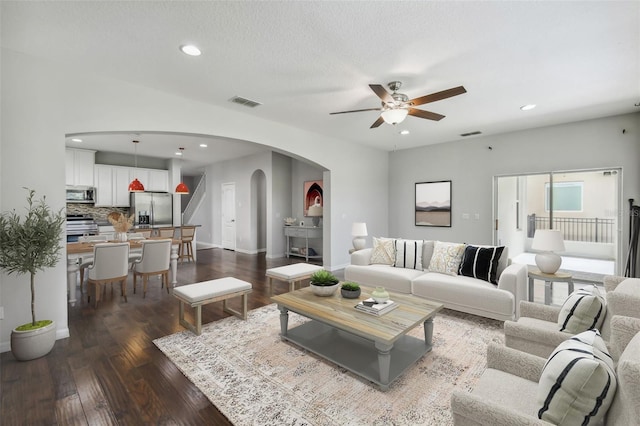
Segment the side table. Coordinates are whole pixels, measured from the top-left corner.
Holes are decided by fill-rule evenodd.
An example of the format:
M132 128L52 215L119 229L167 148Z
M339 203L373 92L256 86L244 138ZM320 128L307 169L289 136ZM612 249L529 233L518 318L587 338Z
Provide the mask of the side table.
M541 272L537 267L529 266L528 269L528 300L533 302L534 296L533 298L534 279L542 280L545 284L545 292L544 301L545 305L550 305L552 300L553 282L566 282L568 286L568 294L571 294L574 290L574 286L572 274L561 272L557 272L554 274L549 274Z

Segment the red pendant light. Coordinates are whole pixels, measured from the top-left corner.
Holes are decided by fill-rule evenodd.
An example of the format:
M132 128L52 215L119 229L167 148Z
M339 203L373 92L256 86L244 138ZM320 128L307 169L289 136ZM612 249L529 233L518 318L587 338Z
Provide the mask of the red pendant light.
M185 183L184 183L181 178L181 182L176 186L175 191L176 194L189 194L189 190ZM184 147L180 147L179 149L180 151L179 155L182 156L184 151ZM180 169L180 174L182 177L182 166Z
M137 178L133 178L135 179L129 184L128 191L131 192L144 192L145 190L143 185Z
M134 180L129 184L128 189L129 192L143 192L146 190L145 189L142 183L136 178L134 178ZM134 145L135 159L135 166L137 172L137 144L140 142L136 140L133 140Z

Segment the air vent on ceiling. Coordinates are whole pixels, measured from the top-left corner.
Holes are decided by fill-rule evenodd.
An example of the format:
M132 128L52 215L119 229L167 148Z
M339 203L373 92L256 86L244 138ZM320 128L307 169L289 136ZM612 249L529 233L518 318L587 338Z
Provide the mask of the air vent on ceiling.
M239 96L235 96L228 100L233 103L239 104L244 106L253 108L257 106L261 105L261 103L254 101L253 101Z
M475 132L470 132L461 134L460 136L465 137L469 136L478 135L482 133L481 131L473 131Z

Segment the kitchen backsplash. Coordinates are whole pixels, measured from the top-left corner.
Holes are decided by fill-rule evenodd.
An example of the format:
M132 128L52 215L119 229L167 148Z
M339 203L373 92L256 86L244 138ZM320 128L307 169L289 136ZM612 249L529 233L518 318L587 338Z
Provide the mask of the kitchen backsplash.
M129 208L125 207L96 207L91 205L83 204L67 203L67 214L80 214L90 216L97 222L107 222L107 217L111 212L115 212L122 213L128 216L129 212Z

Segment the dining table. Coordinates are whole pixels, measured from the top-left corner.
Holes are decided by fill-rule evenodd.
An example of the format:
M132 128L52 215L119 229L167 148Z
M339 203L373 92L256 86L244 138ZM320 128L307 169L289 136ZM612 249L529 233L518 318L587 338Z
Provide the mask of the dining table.
M93 256L94 245L104 243L104 241L97 241L93 242L67 242L67 273L68 295L68 301L73 307L77 301L76 296L76 289L79 267L83 260L81 259ZM180 240L172 239L170 259L170 267L171 287L175 287L177 283L177 269L178 249L180 244ZM143 240L129 240L130 250L130 254L142 253ZM163 239L159 237L151 237L150 240ZM106 241L109 242L120 242L118 241Z

